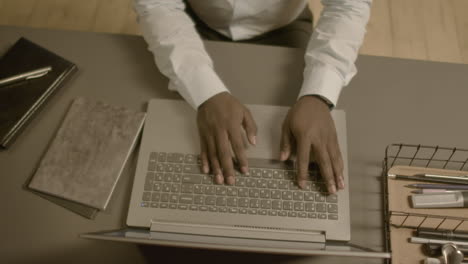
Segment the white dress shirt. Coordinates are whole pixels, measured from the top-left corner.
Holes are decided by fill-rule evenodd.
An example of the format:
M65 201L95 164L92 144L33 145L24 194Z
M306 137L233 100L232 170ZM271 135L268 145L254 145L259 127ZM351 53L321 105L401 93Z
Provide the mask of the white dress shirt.
M186 14L184 0L135 0L135 7L143 35L149 46L149 50L154 54L156 64L161 72L169 78L169 89L178 92L195 109L211 97L227 89L214 70L212 61L207 53L190 17ZM343 86L347 85L357 71L354 63L365 34L365 28L370 15L371 0L322 0L323 10L309 42L305 55L304 79L298 98L307 95L321 95L335 106ZM212 29L234 40L242 40L251 38L284 26L295 20L303 11L307 4L307 0L188 0L196 15Z

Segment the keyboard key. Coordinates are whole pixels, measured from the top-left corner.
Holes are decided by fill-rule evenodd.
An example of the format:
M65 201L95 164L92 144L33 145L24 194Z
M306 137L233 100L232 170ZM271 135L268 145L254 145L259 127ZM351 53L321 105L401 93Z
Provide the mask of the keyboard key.
M158 164L154 161L150 161L148 164L148 171L155 171L156 169L156 164Z
M252 215L256 215L258 212L258 210L256 209L248 209L247 212L248 210L248 214Z
M260 200L258 199L250 199L250 208L259 208L260 206Z
M179 196L176 194L171 194L170 197L170 202L173 203L177 203L179 199Z
M238 213L238 209L236 208L229 208L229 213Z
M181 180L181 174L176 174L178 173L174 174L173 173L172 181L175 182L179 183Z
M239 188L238 191L238 196L241 197L248 197L249 195L249 189L245 188Z
M216 200L216 205L219 206L226 206L227 202L227 198L225 197L217 197Z
M180 153L174 153L174 161L172 162L179 163L183 163L185 158L185 155Z
M309 192L305 192L307 193L304 193L304 200L307 201L314 201L314 193Z
M238 190L237 188L232 187L228 187L226 188L227 192L227 195L230 196L237 196Z
M256 187L256 183L257 183L256 179L251 178L247 178L246 181L246 186L250 188L254 188Z
M273 216L277 216L278 214L278 212L276 211L268 211L268 215Z
M166 203L160 203L159 207L160 205L160 208L167 208L170 206Z
M189 208L189 209L193 211L197 211L198 210L198 206L194 205L190 205Z
M281 191L277 190L272 190L271 193L271 198L276 199L281 199L281 195L282 195Z
M148 172L146 176L146 180L154 180L155 173L153 172Z
M213 184L213 180L212 176L207 175L203 175L202 178L202 183L206 185Z
M336 194L331 194L326 197L326 202L329 203L336 203L338 202L338 198Z
M315 201L318 202L324 202L326 201L326 197L320 193L316 193L315 196Z
M294 205L294 210L297 211L304 211L304 203L302 202L295 202Z
M260 198L269 199L271 195L271 191L266 189L262 189L261 191L260 189Z
M239 213L242 214L247 214L247 209L241 208L243 209L239 209Z
M169 200L169 194L167 193L162 193L161 196L161 202L168 202Z
M317 218L317 214L315 213L308 213L307 216L308 214L308 218L313 218L313 219Z
M282 199L285 200L292 200L292 192L290 191L283 191L282 194Z
M293 210L293 202L289 201L283 201L283 210L289 210L287 211Z
M155 202L151 203L150 202L150 206L153 208L158 208L159 206L159 204Z
M273 174L272 170L265 169L263 170L262 171L262 177L265 178L270 178L270 180L273 176Z
M216 195L223 196L225 196L227 192L226 189L226 187L222 186L216 186Z
M177 204L169 204L169 209L177 209Z
M206 196L205 199L205 205L215 205L216 203L216 197L214 196Z
M327 207L327 211L328 213L332 213L334 214L338 213L338 205L336 204L328 204Z
M295 171L290 170L286 170L284 173L284 178L290 180L294 180L296 179L296 175Z
M184 204L191 204L193 203L193 199L194 199L192 195L186 195L184 194L179 196L179 203Z
M299 186L298 186L296 181L290 181L289 184L289 189L292 190L300 190Z
M315 212L315 204L313 203L306 203L305 206L305 211L310 212Z
M295 191L294 193L293 191L293 199L297 201L302 201L304 198L304 193L299 191Z
M307 213L303 212L299 212L298 215L300 218L306 218L307 217Z
M273 178L276 179L283 179L284 175L284 171L280 170L274 170L273 173Z
M203 194L204 192L204 186L202 185L195 185L194 188L194 193L197 194Z
M210 206L209 209L210 212L217 212L218 210L218 208L213 206Z
M146 191L150 191L152 190L152 186L153 182L152 180L147 179L145 180L144 189Z
M297 217L297 213L295 212L288 212L288 217Z
M271 189L277 189L278 187L278 181L274 180L268 180L268 188Z
M287 216L287 212L283 211L279 211L278 214L278 216L286 217Z
M251 176L254 177L258 178L262 177L262 174L261 169L252 169Z
M226 203L227 201L227 206L232 207L237 207L237 202L238 202L237 198L231 197L230 197L225 200L227 200Z
M173 174L171 173L165 173L164 176L164 181L167 182L172 182L172 178Z
M242 198L238 199L238 206L241 207L248 207L249 205L249 199L245 198Z
M244 177L238 177L236 180L235 186L236 185L238 187L245 187L246 185L246 178Z
M160 163L159 162L156 166L156 171L159 172L164 172L164 164Z
M177 173L182 173L183 171L183 166L180 164L175 164L174 167L174 172Z
M258 214L261 215L267 215L267 210L258 210Z
M288 190L289 188L289 181L287 181L281 180L283 181L279 181L278 184L278 188L284 190Z
M199 206L198 210L199 209L201 211L208 211L208 207L206 206Z
M188 154L186 155L185 156L184 163L191 164L197 164L197 159L196 155Z
M184 204L179 204L178 207L178 209L183 210L187 210L188 208L188 206Z
M260 194L259 190L257 189L250 189L249 192L249 197L254 198L259 198Z
M216 193L216 191L215 186L205 186L204 191L205 194L208 195L215 195Z
M318 218L321 219L327 219L327 215L322 213L320 214L318 214Z
M166 153L164 152L160 152L159 154L158 152L157 158L158 162L165 162L166 160Z
M319 203L317 204L316 205L316 211L319 212L325 212L327 211L326 206L327 205L323 203Z
M271 204L272 204L271 200L261 200L261 208L264 209L271 209Z
M158 155L158 153L156 152L151 152L149 158L151 160L156 160Z
M338 215L334 214L328 214L328 219L333 220L338 220Z
M143 195L142 199L143 201L147 201L151 200L151 192L143 192Z
M181 187L181 192L184 193L193 193L194 185L190 184L182 184Z
M204 204L204 196L198 195L194 197L194 203L200 205Z
M162 191L165 192L170 192L171 188L171 184L169 183L164 183L162 186Z
M147 202L141 202L140 205L142 207L149 207L149 203Z
M164 177L164 174L162 173L156 173L154 179L154 181L163 181Z
M182 178L182 183L197 184L201 184L202 176L200 175L196 175L190 174L192 175L183 175Z
M153 186L153 191L157 191L158 192L162 190L162 184L160 183L154 183Z
M203 173L199 165L184 165L183 171L184 173L193 174L201 174Z
M159 202L160 200L160 193L154 192L153 191L151 198L152 201L155 202Z
M174 172L174 168L173 164L165 164L164 167L164 171L167 172Z
M273 200L272 203L272 209L278 210L282 210L282 202L279 200Z
M220 207L219 206L218 211L222 213L227 213L228 212L228 208L224 207Z
M257 188L268 188L268 180L264 179L259 179L257 183Z

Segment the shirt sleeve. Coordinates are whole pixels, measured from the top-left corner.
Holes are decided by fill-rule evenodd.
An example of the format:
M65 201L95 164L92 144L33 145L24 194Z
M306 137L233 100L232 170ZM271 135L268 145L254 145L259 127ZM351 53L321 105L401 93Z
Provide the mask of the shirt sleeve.
M196 110L204 101L221 92L228 90L213 69L213 63L206 51L202 41L196 30L193 22L189 16L185 13L185 3L181 0L135 0L134 6L144 38L148 44L148 48L153 54L157 66L162 73L169 78L169 90L176 91Z
M320 18L310 40L306 51L305 58L304 81L298 97L299 98L305 95L317 95L328 100L330 104L336 105L342 88L348 84L352 78L357 72L355 64L359 49L362 44L366 30L366 26L370 15L370 8L372 0L322 0L323 8Z

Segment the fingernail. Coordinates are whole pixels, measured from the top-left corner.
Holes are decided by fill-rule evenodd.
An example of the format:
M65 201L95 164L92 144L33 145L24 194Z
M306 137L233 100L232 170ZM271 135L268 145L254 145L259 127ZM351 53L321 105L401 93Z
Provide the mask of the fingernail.
M235 178L233 176L229 176L227 179L227 183L230 185L234 185L235 183Z
M244 174L244 175L248 173L248 168L246 166L242 166L241 169L242 174Z
M303 189L307 186L305 186L305 181L304 180L300 180L299 182L298 180L298 184L301 189Z
M256 145L256 136L252 136L251 139L251 143L254 145Z
M209 169L207 165L203 165L202 167L203 173L207 174L209 171Z
M286 159L286 153L283 151L281 151L280 155L280 159L281 161L285 161Z
M338 188L342 190L345 188L344 181L341 177L338 182Z
M336 189L335 185L330 185L329 188L328 187L330 193L332 194L336 193Z
M224 180L223 176L221 174L217 174L216 177L216 181L218 184L222 184Z

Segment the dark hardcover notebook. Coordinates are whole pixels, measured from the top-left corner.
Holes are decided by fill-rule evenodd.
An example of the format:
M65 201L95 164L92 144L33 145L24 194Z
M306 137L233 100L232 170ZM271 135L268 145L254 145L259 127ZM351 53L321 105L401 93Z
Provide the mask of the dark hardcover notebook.
M44 76L39 78L21 81L0 86L0 147L5 148L9 146L40 108L59 87L76 71L77 67L71 62L24 38L20 38L3 56L0 60L0 79L4 79L12 76L49 66L53 69Z

